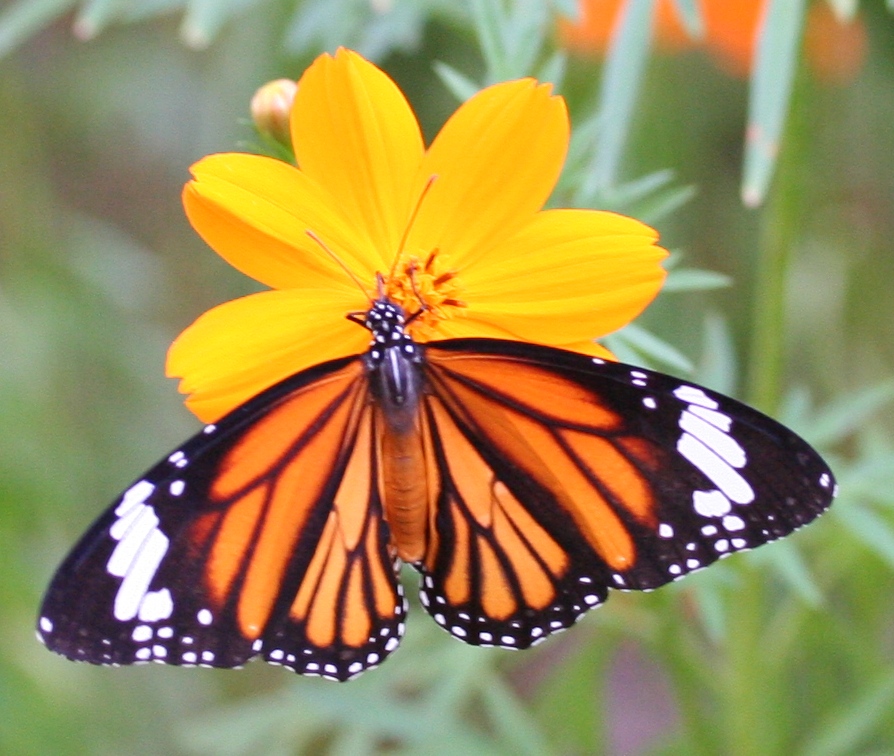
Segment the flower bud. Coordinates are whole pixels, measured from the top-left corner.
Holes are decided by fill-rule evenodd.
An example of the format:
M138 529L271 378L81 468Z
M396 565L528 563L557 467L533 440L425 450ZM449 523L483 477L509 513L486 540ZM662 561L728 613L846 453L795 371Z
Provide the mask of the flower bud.
M277 79L262 86L257 90L251 100L250 109L253 121L259 132L288 147L291 143L289 121L292 104L297 90L297 82L287 79Z

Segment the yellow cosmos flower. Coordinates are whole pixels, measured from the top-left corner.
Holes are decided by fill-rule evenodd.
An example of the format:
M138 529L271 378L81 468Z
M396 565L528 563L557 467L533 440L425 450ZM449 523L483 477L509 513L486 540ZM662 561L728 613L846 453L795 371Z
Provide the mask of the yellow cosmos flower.
M424 304L425 311L409 328L416 341L473 336L521 340L610 357L593 339L618 329L640 313L657 293L666 275L659 264L666 254L651 227L613 213L574 209L542 210L560 174L569 142L569 122L564 100L530 78L487 87L460 107L426 150L416 117L399 89L387 75L353 51L320 56L300 79L289 122L297 167L272 158L246 154L215 154L196 163L182 196L188 218L201 237L230 264L272 289L223 304L204 314L178 337L168 353L167 375L180 378L188 407L203 421L212 422L269 386L314 364L364 351L370 333L344 316L366 310L377 293L376 274L383 275L385 293L412 314ZM364 293L345 269L366 286Z

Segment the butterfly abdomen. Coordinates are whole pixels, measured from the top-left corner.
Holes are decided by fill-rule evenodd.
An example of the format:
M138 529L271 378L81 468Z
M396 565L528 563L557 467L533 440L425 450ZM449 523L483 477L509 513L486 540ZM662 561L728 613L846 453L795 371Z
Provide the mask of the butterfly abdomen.
M406 562L419 562L425 554L429 497L425 452L420 413L420 400L422 393L421 351L404 328L405 319L401 309L386 300L375 303L365 322L374 336L366 359L372 397L377 406L376 417L376 440L380 479L380 491L386 520L390 528L392 545L400 558Z

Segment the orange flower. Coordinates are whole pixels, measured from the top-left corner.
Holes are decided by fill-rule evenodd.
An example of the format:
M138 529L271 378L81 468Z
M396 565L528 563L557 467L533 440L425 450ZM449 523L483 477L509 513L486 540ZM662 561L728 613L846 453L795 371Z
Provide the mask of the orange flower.
M569 127L565 101L531 79L502 83L481 91L458 109L426 150L417 120L402 93L387 75L355 53L340 49L335 56L321 55L300 79L290 119L292 143L298 167L264 156L231 153L210 156L195 164L182 196L190 222L207 243L231 265L273 289L220 305L204 314L178 337L168 353L167 374L180 378L189 408L204 421L211 422L276 382L317 363L363 351L370 335L345 315L367 309L381 273L386 294L412 313L424 302L428 310L410 326L415 339L479 336L524 340L610 357L592 339L617 329L639 314L657 293L664 279L656 232L637 221L611 213L576 209L542 209L558 178L568 147Z
M755 46L767 0L702 0L700 6L705 32L703 41L691 39L680 22L673 0L658 0L655 16L655 41L660 50L672 52L704 46L723 68L734 75L744 77L750 73ZM841 81L853 77L862 65L867 43L865 25L859 17L849 23L839 22L825 2L816 2L809 7L805 30L805 53L811 70L823 81ZM582 54L602 54L607 48L619 14L627 0L579 0L579 20L573 23L565 19L558 19L561 42L569 49Z

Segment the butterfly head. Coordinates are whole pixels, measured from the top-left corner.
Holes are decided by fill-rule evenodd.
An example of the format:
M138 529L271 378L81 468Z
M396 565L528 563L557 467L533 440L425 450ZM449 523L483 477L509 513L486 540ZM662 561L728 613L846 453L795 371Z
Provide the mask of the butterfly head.
M372 336L367 357L371 368L384 362L387 353L399 354L408 359L415 360L419 353L419 348L407 330L408 320L402 307L383 296L373 302L369 310L357 321L370 330Z

